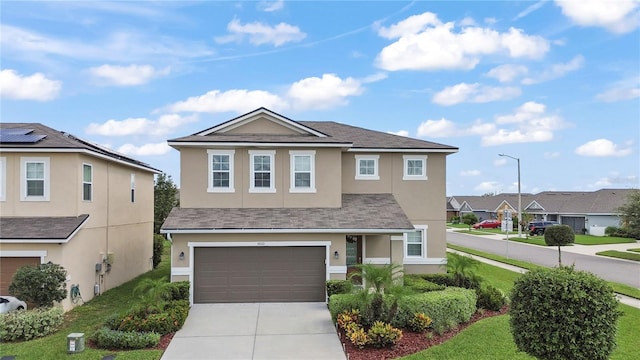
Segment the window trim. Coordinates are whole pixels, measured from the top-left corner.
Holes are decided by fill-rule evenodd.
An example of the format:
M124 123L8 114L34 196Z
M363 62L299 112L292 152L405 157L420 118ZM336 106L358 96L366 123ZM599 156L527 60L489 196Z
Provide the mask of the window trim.
M355 155L356 162L356 166L355 179L358 180L379 180L379 161L380 155ZM360 173L360 160L374 160L374 174L368 175L364 175Z
M289 150L290 158L290 186L289 193L316 193L315 180L315 157L316 151L314 150L296 151L298 150ZM298 157L310 157L310 170L308 171L310 175L310 187L296 187L295 182L295 177L296 173L308 173L305 171L295 171L295 159Z
M276 150L248 150L250 161L249 160L250 174L250 182L249 193L276 193L275 180L275 158ZM255 156L268 156L270 160L270 188L262 187L255 187L255 182L254 159Z
M83 163L82 166L81 176L82 182L81 192L82 196L82 201L89 202L93 202L93 165L88 163ZM89 182L85 181L84 176L84 169L86 166L90 168L90 172L91 178ZM90 188L89 199L85 199L84 188L85 184L89 184Z
M403 180L428 180L427 171L427 161L428 155L403 155ZM408 162L411 160L417 160L422 162L422 174L418 175L412 175L408 174Z
M0 201L6 201L6 157L0 157Z
M426 259L427 255L427 235L428 225L413 225L417 232L418 230L422 231L421 252L421 256L412 255L408 255L408 232L403 234L404 259Z
M228 150L210 149L207 150L208 158L208 179L207 192L212 193L234 193L235 191L234 175L235 157L235 150ZM217 155L222 155L229 156L229 187L213 187L213 156Z
M21 201L50 201L50 157L21 157ZM44 173L43 196L27 196L27 178L26 173L27 167L27 163L44 163Z

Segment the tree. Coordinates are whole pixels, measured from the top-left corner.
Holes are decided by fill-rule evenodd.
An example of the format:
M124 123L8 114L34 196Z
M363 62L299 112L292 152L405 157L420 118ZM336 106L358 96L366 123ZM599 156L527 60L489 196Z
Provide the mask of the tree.
M636 235L633 237L637 238L640 237L640 190L634 190L628 195L625 203L617 209L618 212L621 219L621 226L627 229L629 234Z
M561 246L565 246L575 242L575 235L572 228L567 225L554 225L546 228L544 232L544 237L545 243L549 246L558 246L559 265L561 265Z
M461 219L464 224L468 225L469 229L470 232L471 230L471 226L479 221L476 215L472 213L467 213L463 215L462 215Z
M160 228L168 215L174 206L180 206L177 197L178 190L171 177L161 172L157 177L154 188L154 233L160 233Z
M528 223L532 221L533 219L533 215L523 211L522 214L521 219L522 217L522 222L517 225L521 227L523 233L525 233L525 237L528 238L529 231L528 230Z
M14 296L29 302L35 303L37 307L52 307L54 302L59 302L67 297L66 284L67 271L61 266L50 262L33 267L29 265L21 267L17 270L9 287L9 293Z
M549 360L564 359L568 360L587 359L601 360L608 359L615 346L617 322L620 313L614 291L608 283L590 273L576 270L572 267L560 267L556 268L536 268L521 276L515 281L511 292L510 327L514 341L519 351L523 351L541 360Z

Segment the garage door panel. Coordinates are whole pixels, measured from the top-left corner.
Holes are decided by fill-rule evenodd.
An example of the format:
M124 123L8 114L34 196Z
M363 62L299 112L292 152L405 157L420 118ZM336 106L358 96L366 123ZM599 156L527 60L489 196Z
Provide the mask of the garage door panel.
M325 301L325 290L326 268L324 263L326 251L324 247L240 247L236 248L195 248L194 253L194 303L217 302L275 302L298 301Z
M34 266L40 264L41 262L39 257L2 257L0 260L0 295L9 295L8 289L12 281L13 276L18 269L23 266L28 265Z

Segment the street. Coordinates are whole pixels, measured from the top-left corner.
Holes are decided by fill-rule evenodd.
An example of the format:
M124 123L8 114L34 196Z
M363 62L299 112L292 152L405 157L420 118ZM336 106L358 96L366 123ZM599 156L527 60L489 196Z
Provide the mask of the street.
M544 266L551 267L558 265L558 254L557 247L545 247L504 240L464 234L447 231L447 243L470 248ZM562 265L570 265L574 264L576 269L588 271L606 280L625 284L640 289L640 264L631 261L619 260L612 258L572 253L567 251L562 251Z

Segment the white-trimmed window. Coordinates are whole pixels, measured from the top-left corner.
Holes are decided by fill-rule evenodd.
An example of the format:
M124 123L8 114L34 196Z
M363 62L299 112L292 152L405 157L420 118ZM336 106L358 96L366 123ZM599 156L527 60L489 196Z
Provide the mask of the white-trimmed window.
M207 150L208 156L208 185L207 192L234 192L234 158L235 150L212 150Z
M356 155L356 169L355 180L379 180L378 169L379 155Z
M316 192L315 183L315 151L290 151L290 170L291 174L290 185L290 192Z
M22 157L21 160L21 187L22 201L49 201L50 196L49 192L50 186L50 178L49 176L50 162L49 158Z
M6 158L4 157L0 157L0 201L5 201L6 199Z
M250 162L250 185L249 192L276 192L274 177L275 167L275 150L266 151L264 150L249 150Z
M403 180L427 180L427 155L403 155L404 169Z
M131 202L134 203L135 201L135 189L136 185L135 180L135 175L133 172L130 177L130 190Z
M93 179L93 168L91 164L87 164L83 164L82 183L82 191L83 201L92 201Z
M405 258L426 258L427 225L414 225L415 231L405 233L404 236Z

